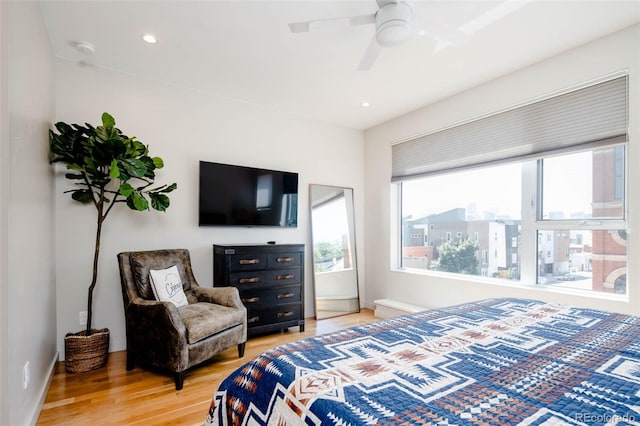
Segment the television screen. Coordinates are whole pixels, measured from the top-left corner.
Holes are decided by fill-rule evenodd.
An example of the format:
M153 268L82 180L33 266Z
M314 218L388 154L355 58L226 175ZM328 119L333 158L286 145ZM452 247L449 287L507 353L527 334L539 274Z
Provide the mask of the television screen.
M199 172L199 226L211 225L216 226L256 226L297 227L297 212L298 174L296 173L255 168L200 161Z

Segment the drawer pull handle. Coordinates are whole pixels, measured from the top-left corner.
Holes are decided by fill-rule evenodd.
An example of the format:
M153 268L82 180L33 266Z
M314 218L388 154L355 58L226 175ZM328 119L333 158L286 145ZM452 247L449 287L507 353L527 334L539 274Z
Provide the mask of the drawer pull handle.
M248 319L247 318L247 323L254 323L259 321L260 319L260 317L259 316L256 316L252 317Z
M260 301L260 297L254 297L250 298L242 299L242 302L245 303L255 303Z
M243 259L239 260L239 262L240 265L253 265L258 264L260 263L260 259Z
M290 311L288 312L281 312L277 314L277 317L280 318L285 318L290 317L294 315L294 312Z
M283 280L289 280L294 278L294 275L292 274L288 274L284 275L279 275L275 278L280 281Z
M239 283L241 284L245 284L256 283L260 282L260 278L258 277L254 277L250 278L243 278L239 279Z
M283 299L290 298L294 296L294 293L286 293L282 294L278 294L277 296L277 299Z
M292 257L279 257L278 259L277 257L277 262L280 263L289 263L294 262L294 258Z

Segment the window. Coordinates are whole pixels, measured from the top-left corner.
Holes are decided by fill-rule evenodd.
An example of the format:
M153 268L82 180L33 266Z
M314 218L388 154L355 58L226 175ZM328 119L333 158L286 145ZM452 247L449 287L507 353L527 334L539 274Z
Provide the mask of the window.
M445 225L449 228L464 229L456 235L473 235L475 239L461 238L451 241L451 232L438 231L438 227L430 233L430 239L434 244L433 259L427 268L450 272L459 272L463 268L465 274L481 276L496 276L501 278L515 280L519 279L519 262L508 262L514 254L519 255L519 246L513 247L513 240L518 241L521 204L520 200L522 164L512 164L471 170L406 181L401 184L403 229L408 229L426 222ZM500 274L499 270L508 271ZM476 252L481 254L479 260Z
M566 154L540 160L542 179L540 200L541 214L538 231L549 235L553 232L557 233L555 255L548 261L555 265L551 268L543 268L538 271L537 283L605 292L626 294L626 272L627 264L624 184L625 168L625 148L623 144L594 150Z
M542 160L542 174L544 178L542 188L542 220L552 220L622 219L624 207L621 196L618 192L623 180L617 176L624 173L624 162L619 160L624 151L622 146L614 147L552 157Z
M456 234L474 235L474 239L462 238L451 241L451 232L432 231L433 254L428 269L494 278L539 285L626 294L626 231L624 190L620 199L619 187L624 181L624 144L547 156L535 159L432 175L404 181L400 184L403 227L429 223L443 224L450 228L464 229ZM533 207L525 194L536 194Z
M392 146L392 182L398 182L404 229L429 223L436 225L430 233L433 253L429 268L451 273L475 275L544 286L570 287L593 291L626 294L627 268L626 233L627 228L626 149L629 139L629 80L627 74L616 77L418 137ZM442 229L458 230L475 239L461 238L452 241Z
M614 162L614 200L622 200L624 196L624 147L616 147L614 153L615 157ZM624 279L626 283L626 275Z

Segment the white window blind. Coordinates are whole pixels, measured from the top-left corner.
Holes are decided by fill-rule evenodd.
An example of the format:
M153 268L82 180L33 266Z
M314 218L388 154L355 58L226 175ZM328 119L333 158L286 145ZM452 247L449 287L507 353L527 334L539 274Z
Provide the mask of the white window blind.
M520 158L524 158L580 146L595 146L626 141L628 122L628 76L624 76L500 113L394 145L392 149L392 181L482 164L487 164Z

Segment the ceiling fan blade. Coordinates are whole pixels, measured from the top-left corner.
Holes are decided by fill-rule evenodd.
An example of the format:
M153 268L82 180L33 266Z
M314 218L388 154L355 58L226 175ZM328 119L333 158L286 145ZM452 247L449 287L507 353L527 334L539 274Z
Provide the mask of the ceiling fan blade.
M368 47L358 67L358 71L367 71L371 69L377 58L381 50L381 47L377 41L375 37L374 37Z
M365 25L370 24L375 24L375 14L369 14L371 15L367 15L355 16L350 18L350 22L351 26Z
M375 14L367 15L339 18L335 18L294 23L288 24L289 28L292 33L308 32L318 30L337 29L341 29L353 26L371 24L375 23Z
M417 33L421 36L427 37L434 40L458 46L464 44L470 39L470 35L457 29L431 21L424 22L423 20L424 25L417 29Z
M505 0L496 6L490 9L461 26L460 29L469 34L473 34L517 11L532 0Z

